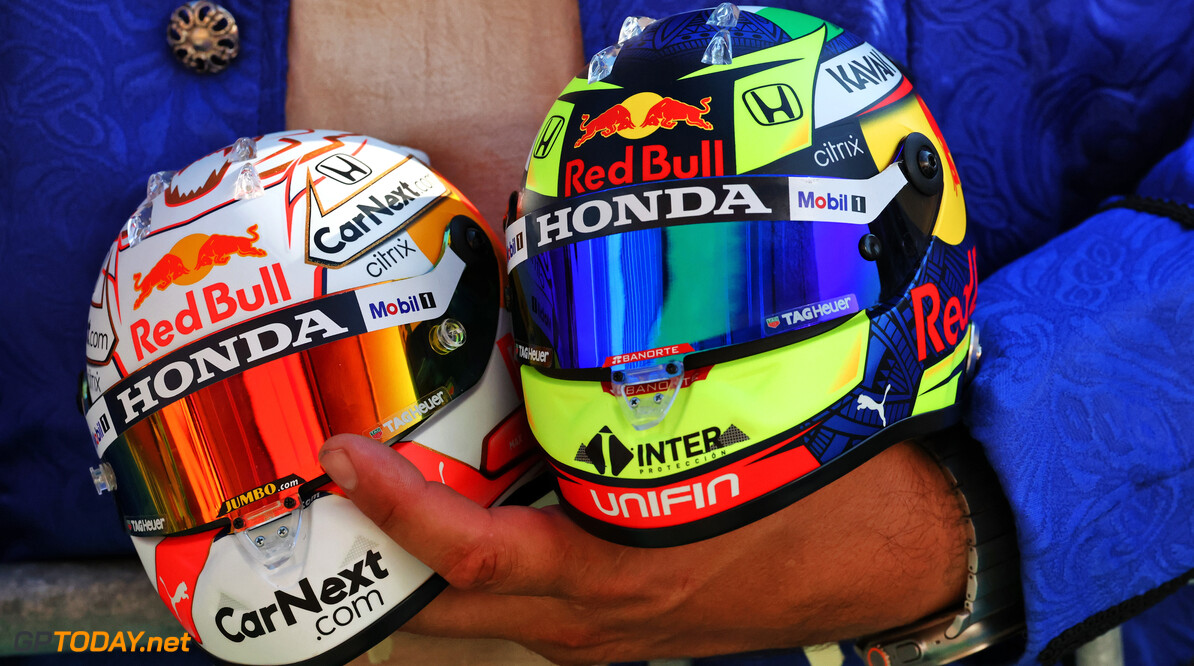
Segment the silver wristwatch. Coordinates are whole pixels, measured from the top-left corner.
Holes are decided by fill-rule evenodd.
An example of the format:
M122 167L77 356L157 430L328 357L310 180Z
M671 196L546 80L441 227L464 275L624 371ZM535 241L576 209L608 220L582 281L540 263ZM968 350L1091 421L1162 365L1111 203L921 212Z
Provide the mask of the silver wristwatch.
M997 479L979 445L959 426L917 442L935 459L947 476L960 503L968 526L967 560L968 570L966 592L962 606L892 630L860 639L856 648L868 666L887 666L947 664L999 643L1023 637L1024 622L1019 553L1010 508Z

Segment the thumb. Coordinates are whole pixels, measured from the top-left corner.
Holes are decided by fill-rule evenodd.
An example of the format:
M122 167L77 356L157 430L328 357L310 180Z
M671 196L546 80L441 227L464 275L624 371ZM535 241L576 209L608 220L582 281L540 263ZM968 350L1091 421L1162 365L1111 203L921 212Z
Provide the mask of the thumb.
M552 595L568 592L560 589L566 555L575 558L578 551L571 546L576 539L592 539L559 513L523 507L499 507L488 510L443 484L427 482L418 469L394 449L358 435L337 435L329 439L319 453L320 462L330 477L341 487L357 507L400 546L443 576L452 586L463 589L480 589L501 594ZM579 553L594 552L592 548L580 548Z

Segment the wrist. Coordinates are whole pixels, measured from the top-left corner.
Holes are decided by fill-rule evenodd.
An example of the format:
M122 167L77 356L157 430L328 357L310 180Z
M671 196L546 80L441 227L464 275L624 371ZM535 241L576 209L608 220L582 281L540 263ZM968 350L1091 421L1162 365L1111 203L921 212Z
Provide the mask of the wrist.
M959 427L918 442L922 450L935 461L951 490L953 501L962 513L965 531L966 577L964 594L959 605L904 626L862 639L858 649L870 664L942 664L951 662L1022 634L1024 624L1022 593L1019 576L1019 556L1011 511L996 477L978 443Z

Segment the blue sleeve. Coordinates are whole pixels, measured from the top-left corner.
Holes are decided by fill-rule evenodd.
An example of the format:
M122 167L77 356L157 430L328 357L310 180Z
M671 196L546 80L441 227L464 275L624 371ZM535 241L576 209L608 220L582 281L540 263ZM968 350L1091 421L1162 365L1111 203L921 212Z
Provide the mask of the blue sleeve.
M0 331L0 551L0 561L96 556L132 551L110 498L95 495L87 470L98 463L74 399L83 365L89 301L103 256L145 191L145 179L152 171L176 169L217 146L284 127L288 3L221 0L238 21L242 52L224 73L198 76L174 60L166 41L166 24L176 3L147 3L128 0L82 3L59 0L8 2L0 13L0 97L4 106L0 143L0 284L0 310L5 316Z
M1159 164L1139 187L1146 199L1125 199L983 281L976 315L984 346L983 365L974 382L967 418L974 436L982 442L1012 505L1018 533L1029 635L1025 662L1055 659L1183 588L1194 575L1194 391L1192 387L1194 311L1194 207L1194 145L1194 140Z

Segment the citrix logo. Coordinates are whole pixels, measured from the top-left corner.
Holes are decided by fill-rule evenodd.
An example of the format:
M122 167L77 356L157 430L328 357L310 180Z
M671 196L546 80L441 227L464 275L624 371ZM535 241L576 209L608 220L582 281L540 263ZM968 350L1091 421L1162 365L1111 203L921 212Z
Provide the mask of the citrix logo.
M274 592L275 602L241 615L239 622L239 632L235 627L235 620L229 621L236 612L232 607L220 607L215 616L215 623L221 634L230 641L241 644L246 638L256 638L279 630L273 616L279 612L287 627L298 623L295 613L296 609L313 614L323 612L325 607L344 602L364 588L373 586L376 582L388 577L389 573L381 564L381 555L370 549L363 559L356 561L353 566L323 580L317 589L312 586L308 578L304 578L297 584L302 595L298 596L279 590ZM354 598L317 618L314 624L320 639L335 632L337 627L345 627L374 610L374 601L382 608L385 604L381 592L375 589Z

